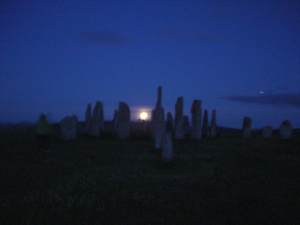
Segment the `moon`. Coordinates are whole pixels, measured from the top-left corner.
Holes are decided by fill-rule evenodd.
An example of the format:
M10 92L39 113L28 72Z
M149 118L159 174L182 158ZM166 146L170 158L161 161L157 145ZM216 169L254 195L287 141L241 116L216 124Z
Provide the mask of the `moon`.
M144 121L148 120L149 116L149 114L147 112L144 111L140 112L139 117L139 118Z

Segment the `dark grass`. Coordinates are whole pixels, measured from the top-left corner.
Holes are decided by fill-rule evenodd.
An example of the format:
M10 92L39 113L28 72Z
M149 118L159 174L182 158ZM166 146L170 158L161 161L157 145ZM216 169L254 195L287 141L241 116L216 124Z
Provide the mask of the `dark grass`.
M159 154L148 139L140 138L128 141L117 141L108 135L104 140L81 137L73 142L64 142L57 139L52 139L51 152L45 154L38 151L33 131L30 127L19 132L1 130L0 173L1 182L0 189L0 224L29 224L33 225L50 224L113 224L117 225L146 224L198 224L209 225L230 224L234 225L265 224L295 225L300 224L300 135L295 136L291 141L283 141L276 137L271 140L265 140L259 137L247 140L241 139L237 133L228 133L215 140L205 140L200 143L189 141L175 143L175 160L169 163L162 162Z

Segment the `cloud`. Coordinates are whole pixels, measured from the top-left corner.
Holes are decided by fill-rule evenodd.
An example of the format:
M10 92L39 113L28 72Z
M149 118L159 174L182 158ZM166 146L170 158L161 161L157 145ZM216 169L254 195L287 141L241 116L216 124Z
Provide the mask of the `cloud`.
M215 34L208 33L197 31L193 31L165 29L166 30L162 30L150 33L144 33L144 35L138 38L129 37L117 32L107 31L96 31L80 32L80 38L83 43L88 44L96 44L104 46L122 46L130 43L134 40L135 44L137 42L161 41L166 42L176 42L174 43L182 42L186 42L188 43L193 42L220 43L223 39L222 37Z
M99 44L104 45L115 46L124 45L128 43L129 41L129 39L121 34L116 32L101 31L99 32L81 32L80 35L80 39L85 42L88 43Z
M233 101L244 103L262 104L278 106L288 106L293 107L300 108L300 94L276 94L272 95L268 95L252 96L229 96L223 97L223 99Z
M198 31L192 31L174 30L165 30L167 31L162 31L160 34L162 38L168 39L170 40L189 41L197 41L214 42L218 42L222 40L222 38L216 35L209 33L202 32Z

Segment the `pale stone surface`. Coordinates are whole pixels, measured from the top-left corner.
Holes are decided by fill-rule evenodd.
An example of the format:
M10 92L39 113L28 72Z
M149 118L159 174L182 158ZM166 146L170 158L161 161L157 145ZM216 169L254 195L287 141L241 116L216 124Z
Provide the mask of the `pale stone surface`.
M96 136L96 137L100 136L101 132L103 131L104 125L103 104L99 101L97 101L93 110L92 121L91 126L90 133L92 136Z
M130 109L127 103L123 102L120 102L119 105L116 122L116 132L117 136L121 139L125 139L129 138L130 134Z
M165 133L162 138L162 144L161 142L162 150L162 159L166 161L169 161L173 159L173 151L172 134L169 132L165 132Z
M162 87L159 86L157 92L157 100L155 108L152 110L151 121L152 132L155 144L155 148L158 149L160 149L161 148L162 138L166 128L165 119L165 114L164 109L162 106Z
M280 127L279 132L281 139L290 139L292 136L293 131L293 127L290 121L286 120L282 122Z
M202 138L202 129L201 125L202 121L202 104L201 100L194 100L192 105L191 112L192 116L191 133L191 137L196 140L201 140Z
M217 135L217 125L216 114L216 110L214 110L213 109L212 114L210 129L210 137L215 138Z
M78 120L76 116L74 115L70 116L67 116L62 119L60 123L60 125L61 137L65 140L72 140L76 139L77 135L77 128Z
M202 129L202 133L203 137L208 137L209 133L208 117L208 111L206 110L204 110L203 123Z
M262 134L263 138L272 138L273 130L272 126L267 126L262 129Z
M244 117L243 122L243 137L246 138L250 138L252 135L252 119L249 117Z
M184 102L183 97L178 97L175 106L175 139L180 140L184 139L185 135L184 125L183 116L183 106Z
M86 109L85 116L85 132L86 134L90 134L91 133L92 121L92 105L90 104L88 104Z

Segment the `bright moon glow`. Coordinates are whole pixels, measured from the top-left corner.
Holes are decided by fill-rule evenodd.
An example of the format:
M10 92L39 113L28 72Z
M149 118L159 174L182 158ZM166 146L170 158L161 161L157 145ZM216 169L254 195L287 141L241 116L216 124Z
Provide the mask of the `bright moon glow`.
M147 120L149 116L147 112L141 112L139 115L140 119L143 120Z

